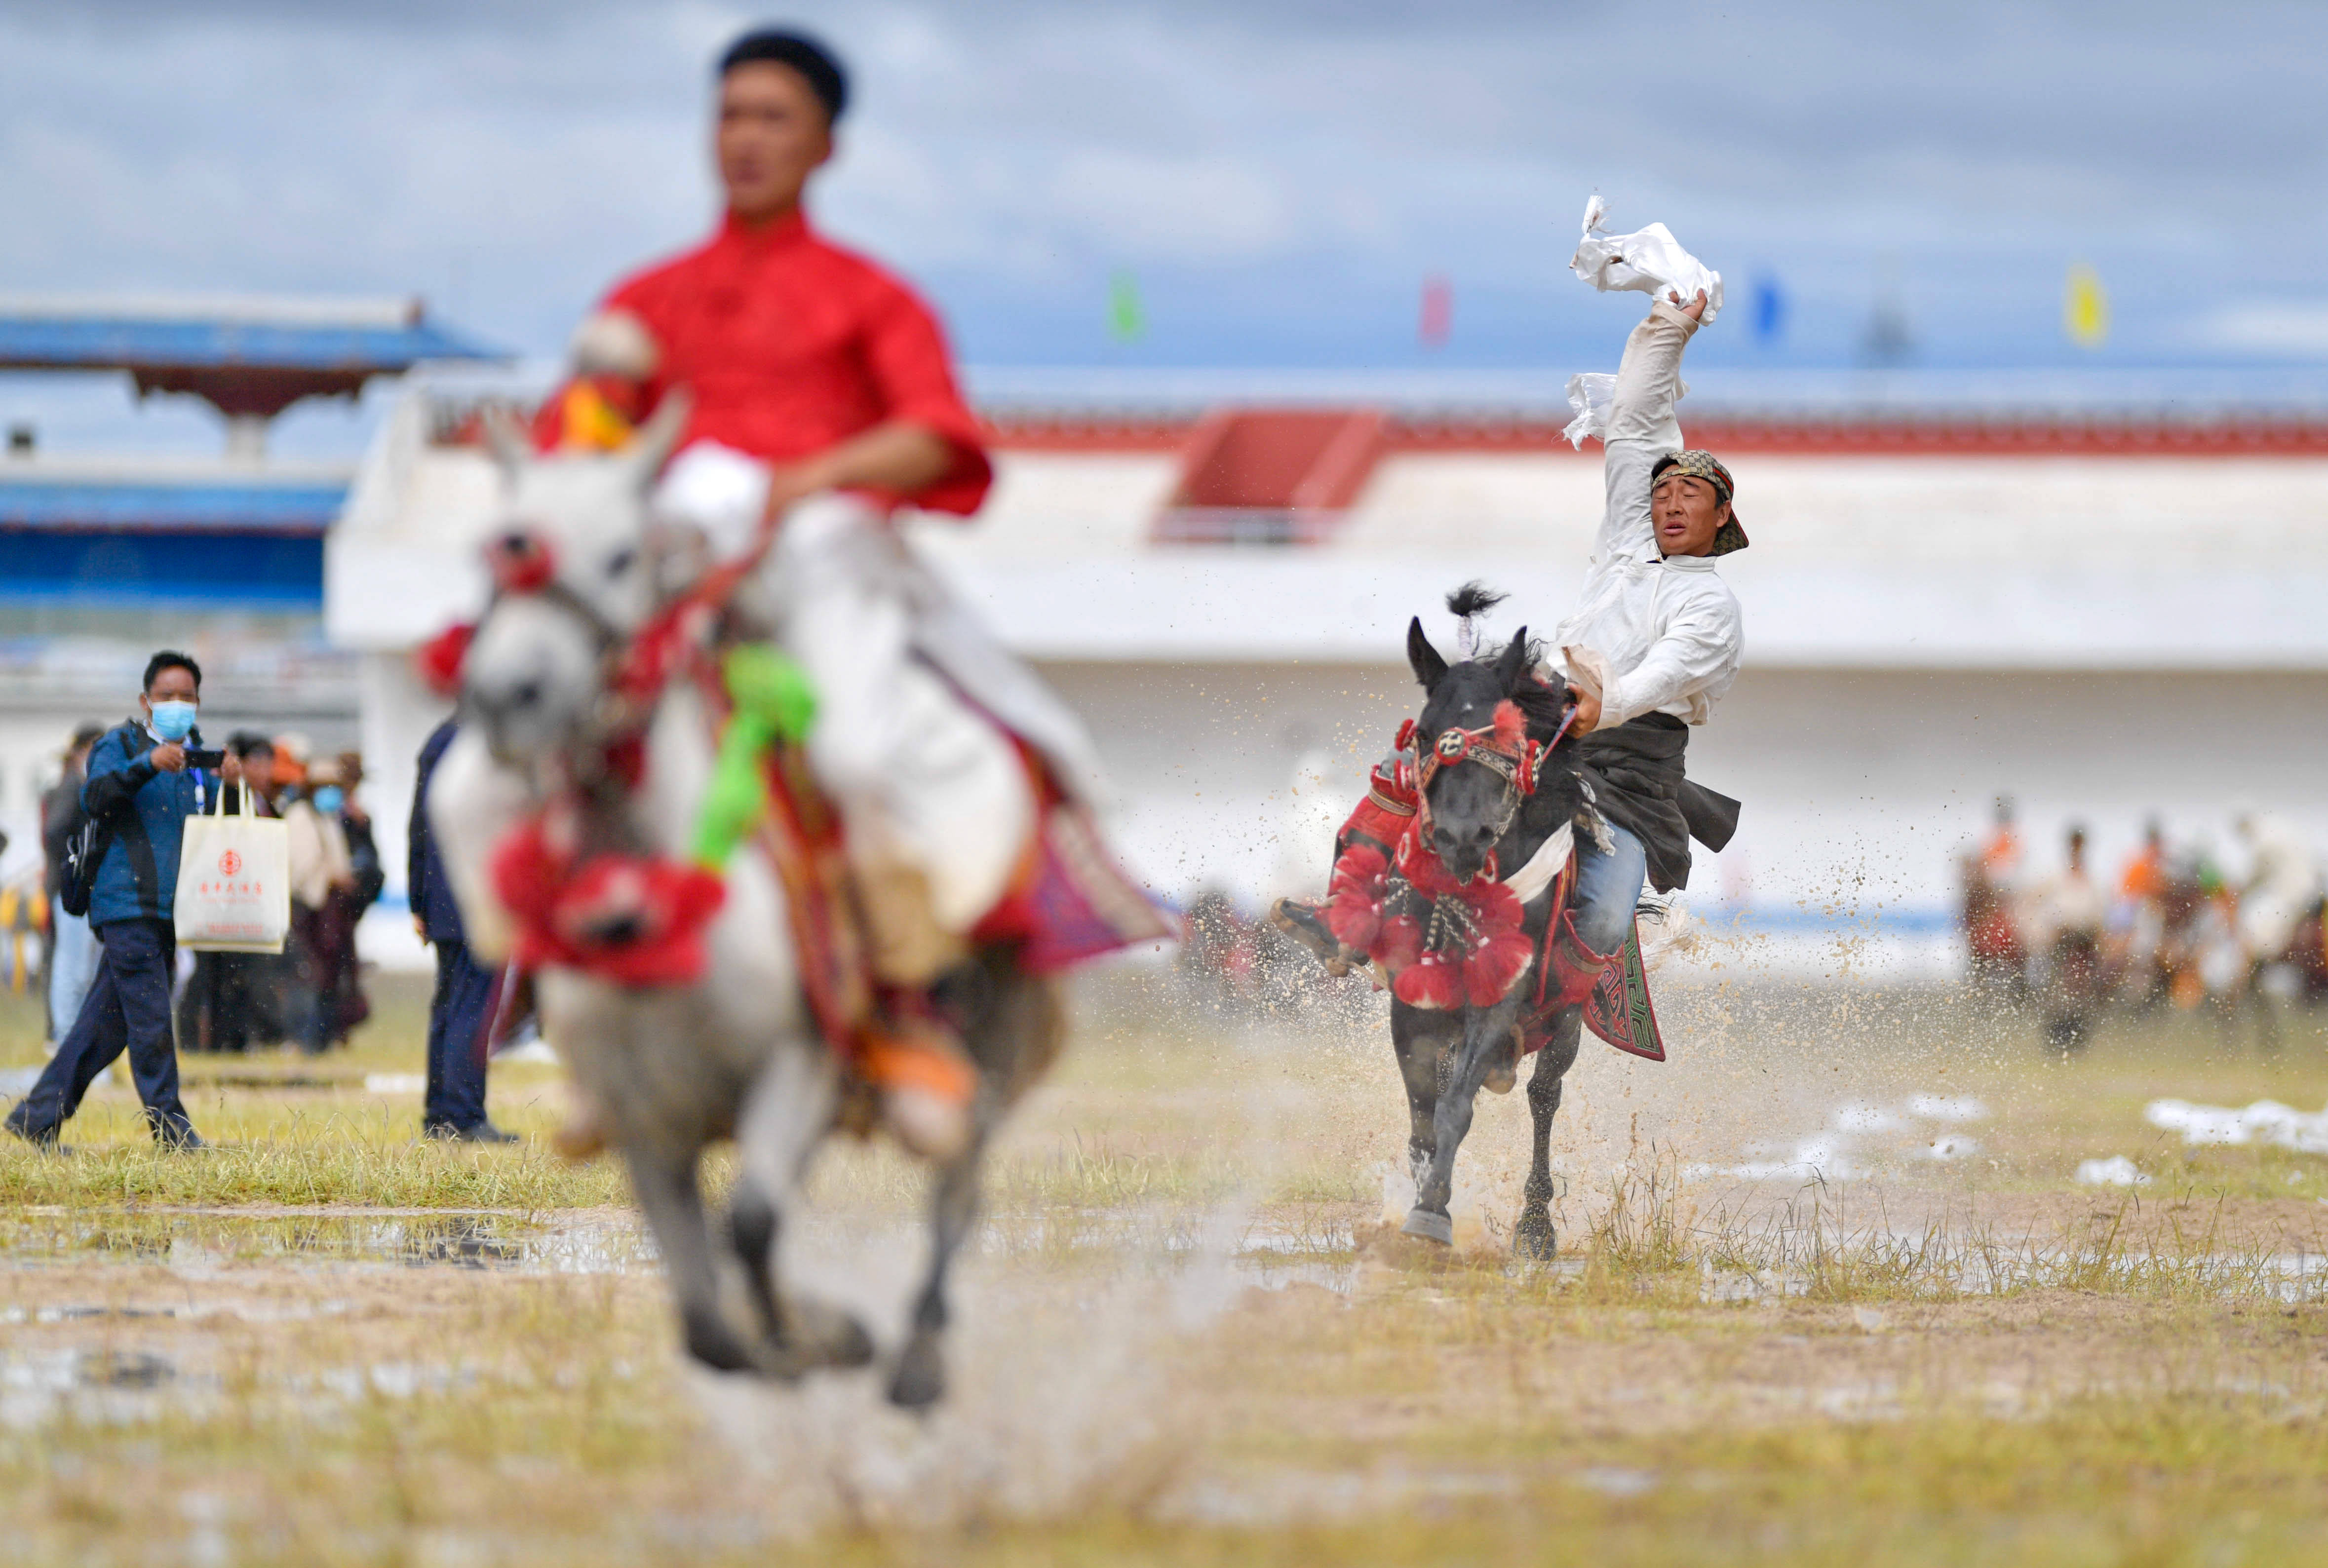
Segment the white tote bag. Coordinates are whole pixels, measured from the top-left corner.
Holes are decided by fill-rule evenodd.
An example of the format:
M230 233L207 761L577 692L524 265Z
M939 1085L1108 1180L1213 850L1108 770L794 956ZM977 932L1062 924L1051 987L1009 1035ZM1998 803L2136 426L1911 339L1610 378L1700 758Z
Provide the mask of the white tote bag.
M240 814L190 817L184 820L174 914L177 944L190 950L276 953L283 951L290 919L288 832L281 821Z

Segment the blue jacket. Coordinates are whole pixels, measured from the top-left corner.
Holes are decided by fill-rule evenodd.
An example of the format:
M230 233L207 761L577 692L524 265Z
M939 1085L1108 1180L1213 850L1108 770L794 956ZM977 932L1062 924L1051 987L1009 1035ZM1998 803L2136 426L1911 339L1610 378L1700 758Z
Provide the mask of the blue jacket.
M216 780L191 767L173 775L156 769L147 758L156 743L140 720L133 718L106 734L92 747L81 798L85 810L109 823L112 836L93 885L89 916L92 925L132 918L171 919L185 817L201 812L202 800L217 792ZM201 746L198 729L183 743L191 749Z
M414 803L408 826L408 883L409 907L421 919L426 941L436 944L464 944L465 933L459 911L434 840L427 813L427 793L433 773L456 734L456 721L447 718L427 738L418 756Z

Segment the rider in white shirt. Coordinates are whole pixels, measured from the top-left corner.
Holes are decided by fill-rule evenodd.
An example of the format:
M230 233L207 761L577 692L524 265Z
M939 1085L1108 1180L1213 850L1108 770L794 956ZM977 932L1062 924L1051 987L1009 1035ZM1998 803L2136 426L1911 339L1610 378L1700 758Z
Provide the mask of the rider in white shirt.
M1674 411L1683 353L1706 306L1703 293L1694 300L1657 299L1628 342L1604 430L1605 511L1582 600L1555 633L1556 657L1546 676L1566 681L1576 696L1584 763L1610 829L1611 850L1579 841L1577 934L1598 953L1621 946L1644 883L1666 892L1687 881L1690 836L1719 850L1735 826L1737 804L1686 781L1681 767L1689 726L1703 725L1735 678L1743 643L1738 600L1715 570L1715 559L1749 543L1732 504L1734 487L1727 469L1709 453L1685 449Z

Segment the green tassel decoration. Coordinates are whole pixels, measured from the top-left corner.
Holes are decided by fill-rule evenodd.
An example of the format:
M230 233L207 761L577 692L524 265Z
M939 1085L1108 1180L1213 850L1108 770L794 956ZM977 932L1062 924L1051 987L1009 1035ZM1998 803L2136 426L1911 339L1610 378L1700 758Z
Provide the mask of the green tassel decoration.
M765 644L745 644L728 651L721 667L733 709L722 737L709 787L699 809L692 840L691 859L704 869L721 873L737 847L753 831L768 805L765 757L777 742L803 740L814 722L818 701L805 670L790 657Z

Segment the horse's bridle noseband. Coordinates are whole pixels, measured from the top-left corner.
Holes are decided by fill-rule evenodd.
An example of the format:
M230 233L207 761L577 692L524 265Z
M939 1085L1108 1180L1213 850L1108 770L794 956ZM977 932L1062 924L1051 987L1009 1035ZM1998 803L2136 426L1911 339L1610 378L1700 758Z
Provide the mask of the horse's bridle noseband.
M589 629L602 656L624 641L624 634L607 617L556 577L556 553L540 530L515 525L496 535L483 549L484 560L494 587L486 613L503 597L521 596L540 598L572 615Z
M1430 747L1419 750L1416 773L1418 839L1428 846L1431 830L1430 784L1441 770L1465 762L1478 763L1498 776L1503 785L1501 803L1492 824L1497 842L1507 833L1523 801L1535 792L1542 761L1563 738L1575 717L1572 706L1549 744L1525 737L1525 727L1496 722L1473 729L1453 725L1441 730ZM1418 734L1415 720L1408 718L1398 734L1397 744L1401 750L1415 749Z
M607 775L634 772L639 742L668 679L680 662L680 643L699 629L686 598L655 614L636 634L626 633L557 575L556 552L541 532L521 525L506 529L484 546L484 559L494 585L484 617L505 597L534 598L567 614L580 624L593 642L600 695L581 720L566 755L572 780L587 788L605 784Z

